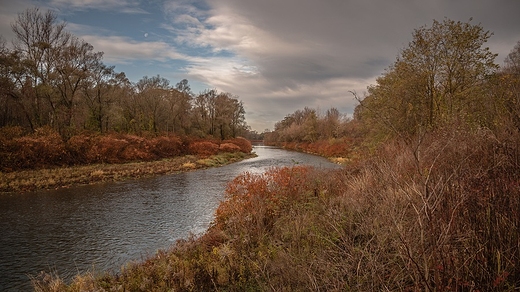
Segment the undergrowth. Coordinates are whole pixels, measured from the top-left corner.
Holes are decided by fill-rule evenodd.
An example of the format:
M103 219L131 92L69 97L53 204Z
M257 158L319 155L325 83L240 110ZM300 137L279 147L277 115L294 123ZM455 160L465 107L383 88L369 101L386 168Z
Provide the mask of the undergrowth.
M195 139L188 137L183 137L168 135L147 137L128 134L114 133L104 134L85 132L71 137L65 140L54 130L49 127L38 128L34 133L24 134L20 127L5 127L0 129L0 173L6 173L20 170L53 168L66 166L94 164L99 163L118 164L139 161L151 161L187 155L195 155L204 158L226 152L237 152L250 153L252 149L251 143L244 138L236 138L224 141Z

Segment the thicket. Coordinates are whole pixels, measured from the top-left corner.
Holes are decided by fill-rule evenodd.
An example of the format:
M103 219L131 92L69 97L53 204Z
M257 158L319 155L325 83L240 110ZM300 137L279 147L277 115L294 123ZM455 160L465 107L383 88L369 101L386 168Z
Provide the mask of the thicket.
M214 139L208 140L196 139L185 136L164 135L160 136L141 136L119 133L101 134L94 132L86 132L73 136L66 140L54 130L49 127L38 128L32 133L25 135L21 127L5 127L0 129L0 172L7 172L26 169L35 169L101 163L122 163L136 161L149 161L186 155L194 155L205 157L223 152L239 152L250 153L252 149L250 142L244 138L238 138L222 141Z

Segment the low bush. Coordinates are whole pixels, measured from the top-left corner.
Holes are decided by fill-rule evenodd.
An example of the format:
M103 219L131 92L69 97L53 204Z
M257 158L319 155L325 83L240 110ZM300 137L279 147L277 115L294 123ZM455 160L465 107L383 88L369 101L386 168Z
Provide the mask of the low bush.
M252 145L250 141L246 139L241 137L239 137L232 139L223 141L223 143L229 143L237 145L240 149L241 152L247 153L251 153L252 149Z
M218 154L219 150L219 145L213 142L207 141L200 141L196 142L192 142L189 146L189 153L193 155L197 155L203 157L209 157L209 156Z
M241 138L233 139L221 144L211 141L193 140L187 137L165 136L155 136L145 137L127 134L110 133L102 135L98 133L85 131L69 138L64 142L60 135L49 127L37 129L34 134L24 135L20 127L5 127L0 129L0 152L0 171L7 172L25 169L35 169L69 165L78 165L98 163L123 163L135 161L148 161L191 154L206 157L223 152L241 152L250 153L252 148L248 140Z
M69 158L65 145L60 135L50 128L38 128L33 134L25 136L19 136L17 133L12 135L9 140L4 137L1 142L1 171L8 171L20 169L35 169L44 167L61 166L68 164Z
M241 148L235 144L231 143L223 143L219 145L219 150L223 152L237 152L241 151Z
M184 151L182 141L179 137L171 136L162 136L154 138L150 141L151 146L151 150L156 156L161 157L171 157L178 156L182 155Z

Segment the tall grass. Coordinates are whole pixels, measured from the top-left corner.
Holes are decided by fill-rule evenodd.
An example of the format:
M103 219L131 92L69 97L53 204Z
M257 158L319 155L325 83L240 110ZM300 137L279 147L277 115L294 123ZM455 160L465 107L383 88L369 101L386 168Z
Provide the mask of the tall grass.
M520 155L518 146L519 136L495 134L484 130L455 129L434 132L415 140L389 142L369 158L340 170L326 171L303 167L274 168L263 174L243 174L228 185L226 197L216 212L214 223L203 236L180 241L168 251L161 251L145 262L130 264L116 275L82 275L68 286L54 277L35 278L35 287L40 291L124 290L133 291L350 291L512 291L520 287Z

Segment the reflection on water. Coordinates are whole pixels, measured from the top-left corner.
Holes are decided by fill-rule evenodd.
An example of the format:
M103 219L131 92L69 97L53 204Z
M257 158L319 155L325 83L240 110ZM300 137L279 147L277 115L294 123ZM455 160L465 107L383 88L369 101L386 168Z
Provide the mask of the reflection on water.
M95 269L116 271L129 261L143 259L159 249L166 248L178 239L187 237L190 233L199 234L209 226L215 210L223 196L226 183L244 171L260 173L271 167L302 164L320 167L335 167L332 163L320 157L268 147L254 146L257 157L222 167L164 176L129 181L23 194L0 195L0 291L31 290L29 275L35 275L42 271L54 271L67 280L79 272Z

